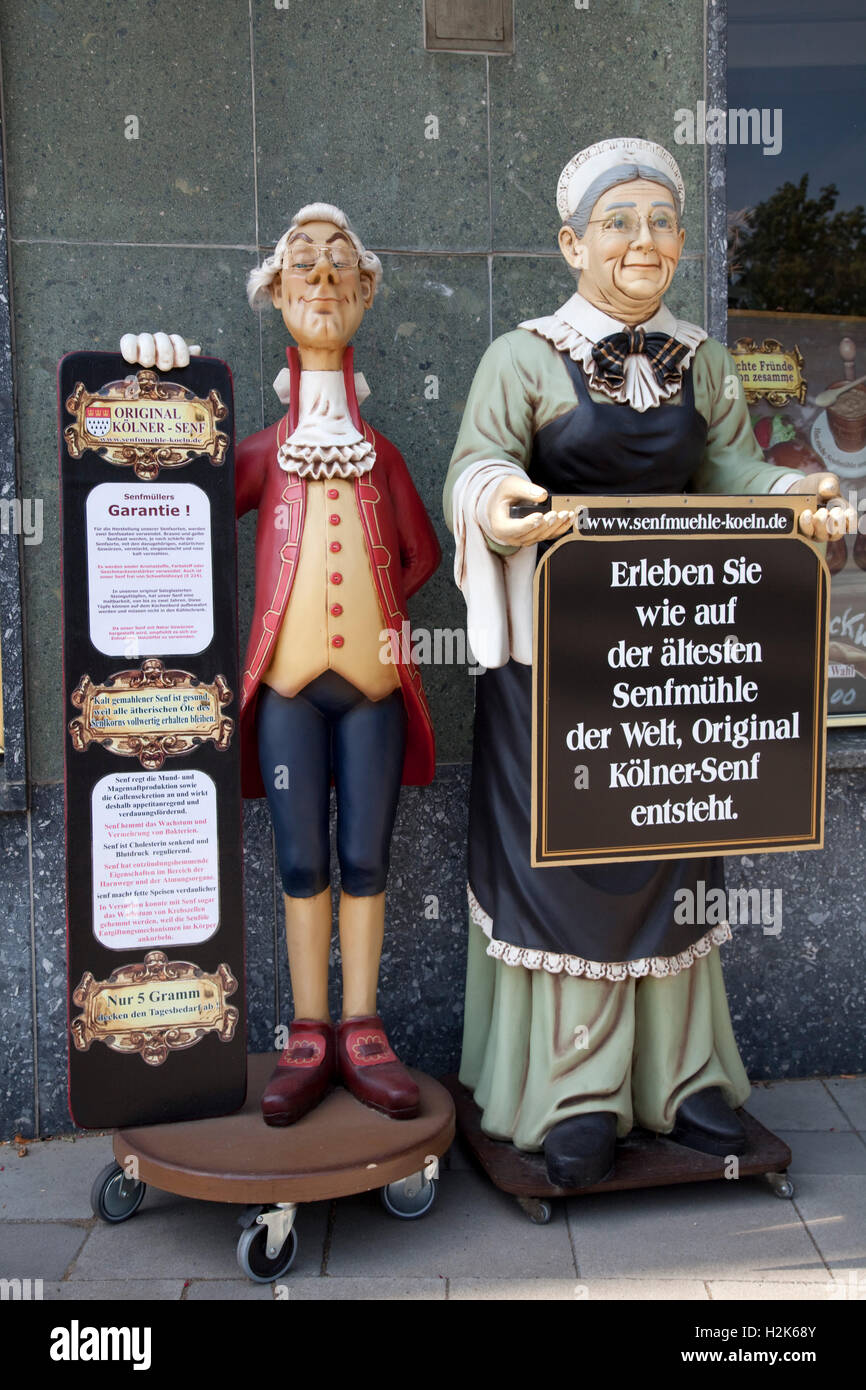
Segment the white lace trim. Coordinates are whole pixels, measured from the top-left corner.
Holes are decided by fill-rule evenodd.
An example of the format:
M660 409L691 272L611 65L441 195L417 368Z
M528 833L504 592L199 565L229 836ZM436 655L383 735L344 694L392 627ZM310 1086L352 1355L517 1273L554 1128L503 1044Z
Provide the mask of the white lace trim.
M288 441L280 446L277 453L278 463L286 472L313 479L339 477L345 479L365 474L371 470L376 460L375 447L368 441L362 439L345 445L333 444L298 444Z
M470 917L473 923L481 928L489 940L486 954L510 966L519 966L532 970L542 969L552 974L560 974L619 982L631 977L639 978L649 976L660 978L676 975L692 966L696 959L706 956L716 946L731 939L732 935L728 922L717 925L684 951L671 957L656 956L623 962L596 962L577 956L512 945L498 940L493 936L493 920L480 905L469 884L467 884Z
M681 382L679 375L662 387L656 379L645 355L639 354L629 356L625 359L623 384L615 388L606 380L598 378L598 365L592 357L593 342L568 322L556 314L522 322L519 326L547 339L560 351L567 351L572 359L579 363L585 372L590 389L603 393L615 402L628 404L640 412L653 408L680 390ZM689 366L699 346L707 337L706 332L697 326L678 320L673 336L690 349L680 363L680 372Z

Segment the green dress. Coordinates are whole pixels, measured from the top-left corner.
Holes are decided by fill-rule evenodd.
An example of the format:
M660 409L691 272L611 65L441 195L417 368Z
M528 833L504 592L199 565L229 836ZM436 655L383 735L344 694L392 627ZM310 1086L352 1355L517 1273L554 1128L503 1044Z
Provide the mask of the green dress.
M631 962L629 968L569 959L540 952L509 952L470 887L470 934L461 1079L474 1093L486 1132L528 1150L538 1149L551 1126L582 1111L615 1111L621 1137L636 1123L663 1133L672 1129L677 1108L689 1094L718 1085L731 1105L742 1105L750 1090L732 1033L717 947L708 939L678 958ZM528 470L536 434L547 424L576 410L575 390L560 351L545 337L523 328L498 339L485 354L472 387L446 485L446 516L451 520L453 487L466 468L498 459ZM706 422L706 448L693 477L693 487L704 492L764 492L780 481L780 470L766 465L755 441L732 360L722 345L706 339L694 351L690 369L695 408ZM601 391L584 398L608 409L618 409ZM491 549L508 556L514 549L490 544ZM675 392L669 402L678 405L683 392Z

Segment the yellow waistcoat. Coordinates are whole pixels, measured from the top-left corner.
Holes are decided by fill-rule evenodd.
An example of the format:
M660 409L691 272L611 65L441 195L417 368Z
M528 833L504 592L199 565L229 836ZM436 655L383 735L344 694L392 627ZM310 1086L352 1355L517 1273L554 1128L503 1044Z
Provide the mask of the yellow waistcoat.
M374 701L380 700L399 686L398 670L390 660L379 661L380 652L389 654L389 643L378 635L387 627L382 615L351 479L307 479L305 519L297 571L269 666L261 679L283 696L292 697L328 669L336 671Z

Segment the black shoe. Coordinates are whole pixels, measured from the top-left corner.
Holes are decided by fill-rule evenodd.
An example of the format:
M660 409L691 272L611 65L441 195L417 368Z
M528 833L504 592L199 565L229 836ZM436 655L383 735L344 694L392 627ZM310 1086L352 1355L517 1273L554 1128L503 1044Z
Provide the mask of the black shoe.
M611 1175L614 1165L617 1118L612 1112L591 1112L566 1119L555 1125L546 1135L543 1145L548 1177L553 1185L564 1188L576 1188L593 1186Z
M746 1132L740 1119L725 1101L719 1087L713 1086L695 1093L684 1101L677 1110L674 1130L666 1137L674 1142L716 1156L738 1155L746 1151L747 1145Z

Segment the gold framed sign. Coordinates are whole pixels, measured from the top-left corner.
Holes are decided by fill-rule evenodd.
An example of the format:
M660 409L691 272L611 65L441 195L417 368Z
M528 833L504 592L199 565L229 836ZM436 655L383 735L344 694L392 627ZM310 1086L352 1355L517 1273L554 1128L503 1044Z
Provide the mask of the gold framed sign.
M95 684L86 673L70 695L71 703L83 713L68 724L74 750L83 753L94 742L121 756L136 757L146 770L160 769L167 757L184 755L204 742L212 742L220 752L229 749L235 722L222 711L235 698L223 675L216 675L212 683L202 682L189 671L166 668L161 660L148 657L140 667L114 672L103 684Z
M538 867L818 849L823 846L826 714L828 572L820 547L799 533L798 517L815 500L807 496L690 496L551 497L551 508L576 510L575 528L545 551L534 577L532 865Z
M793 400L803 405L806 400L807 382L803 375L804 359L797 344L789 351L776 339L765 338L760 346L751 338L746 337L737 340L731 350L748 404L765 398L770 405L780 407Z
M178 383L161 379L156 372L145 368L125 378L107 383L94 394L79 380L64 404L75 420L64 429L64 439L70 458L77 459L90 449L117 466L132 468L138 478L152 482L162 470L181 467L200 454L206 453L215 467L224 463L229 442L228 434L217 428L217 422L225 419L229 411L214 388L203 399Z
M146 953L143 962L117 968L107 980L99 981L87 970L72 995L73 1003L84 1011L69 1025L77 1051L86 1052L96 1040L116 1052L139 1055L149 1066L162 1066L171 1051L185 1050L195 1045L211 1031L224 1043L233 1039L240 1012L226 1002L239 986L228 965L221 963L215 973L207 973L188 961L169 961L164 952L157 950Z

